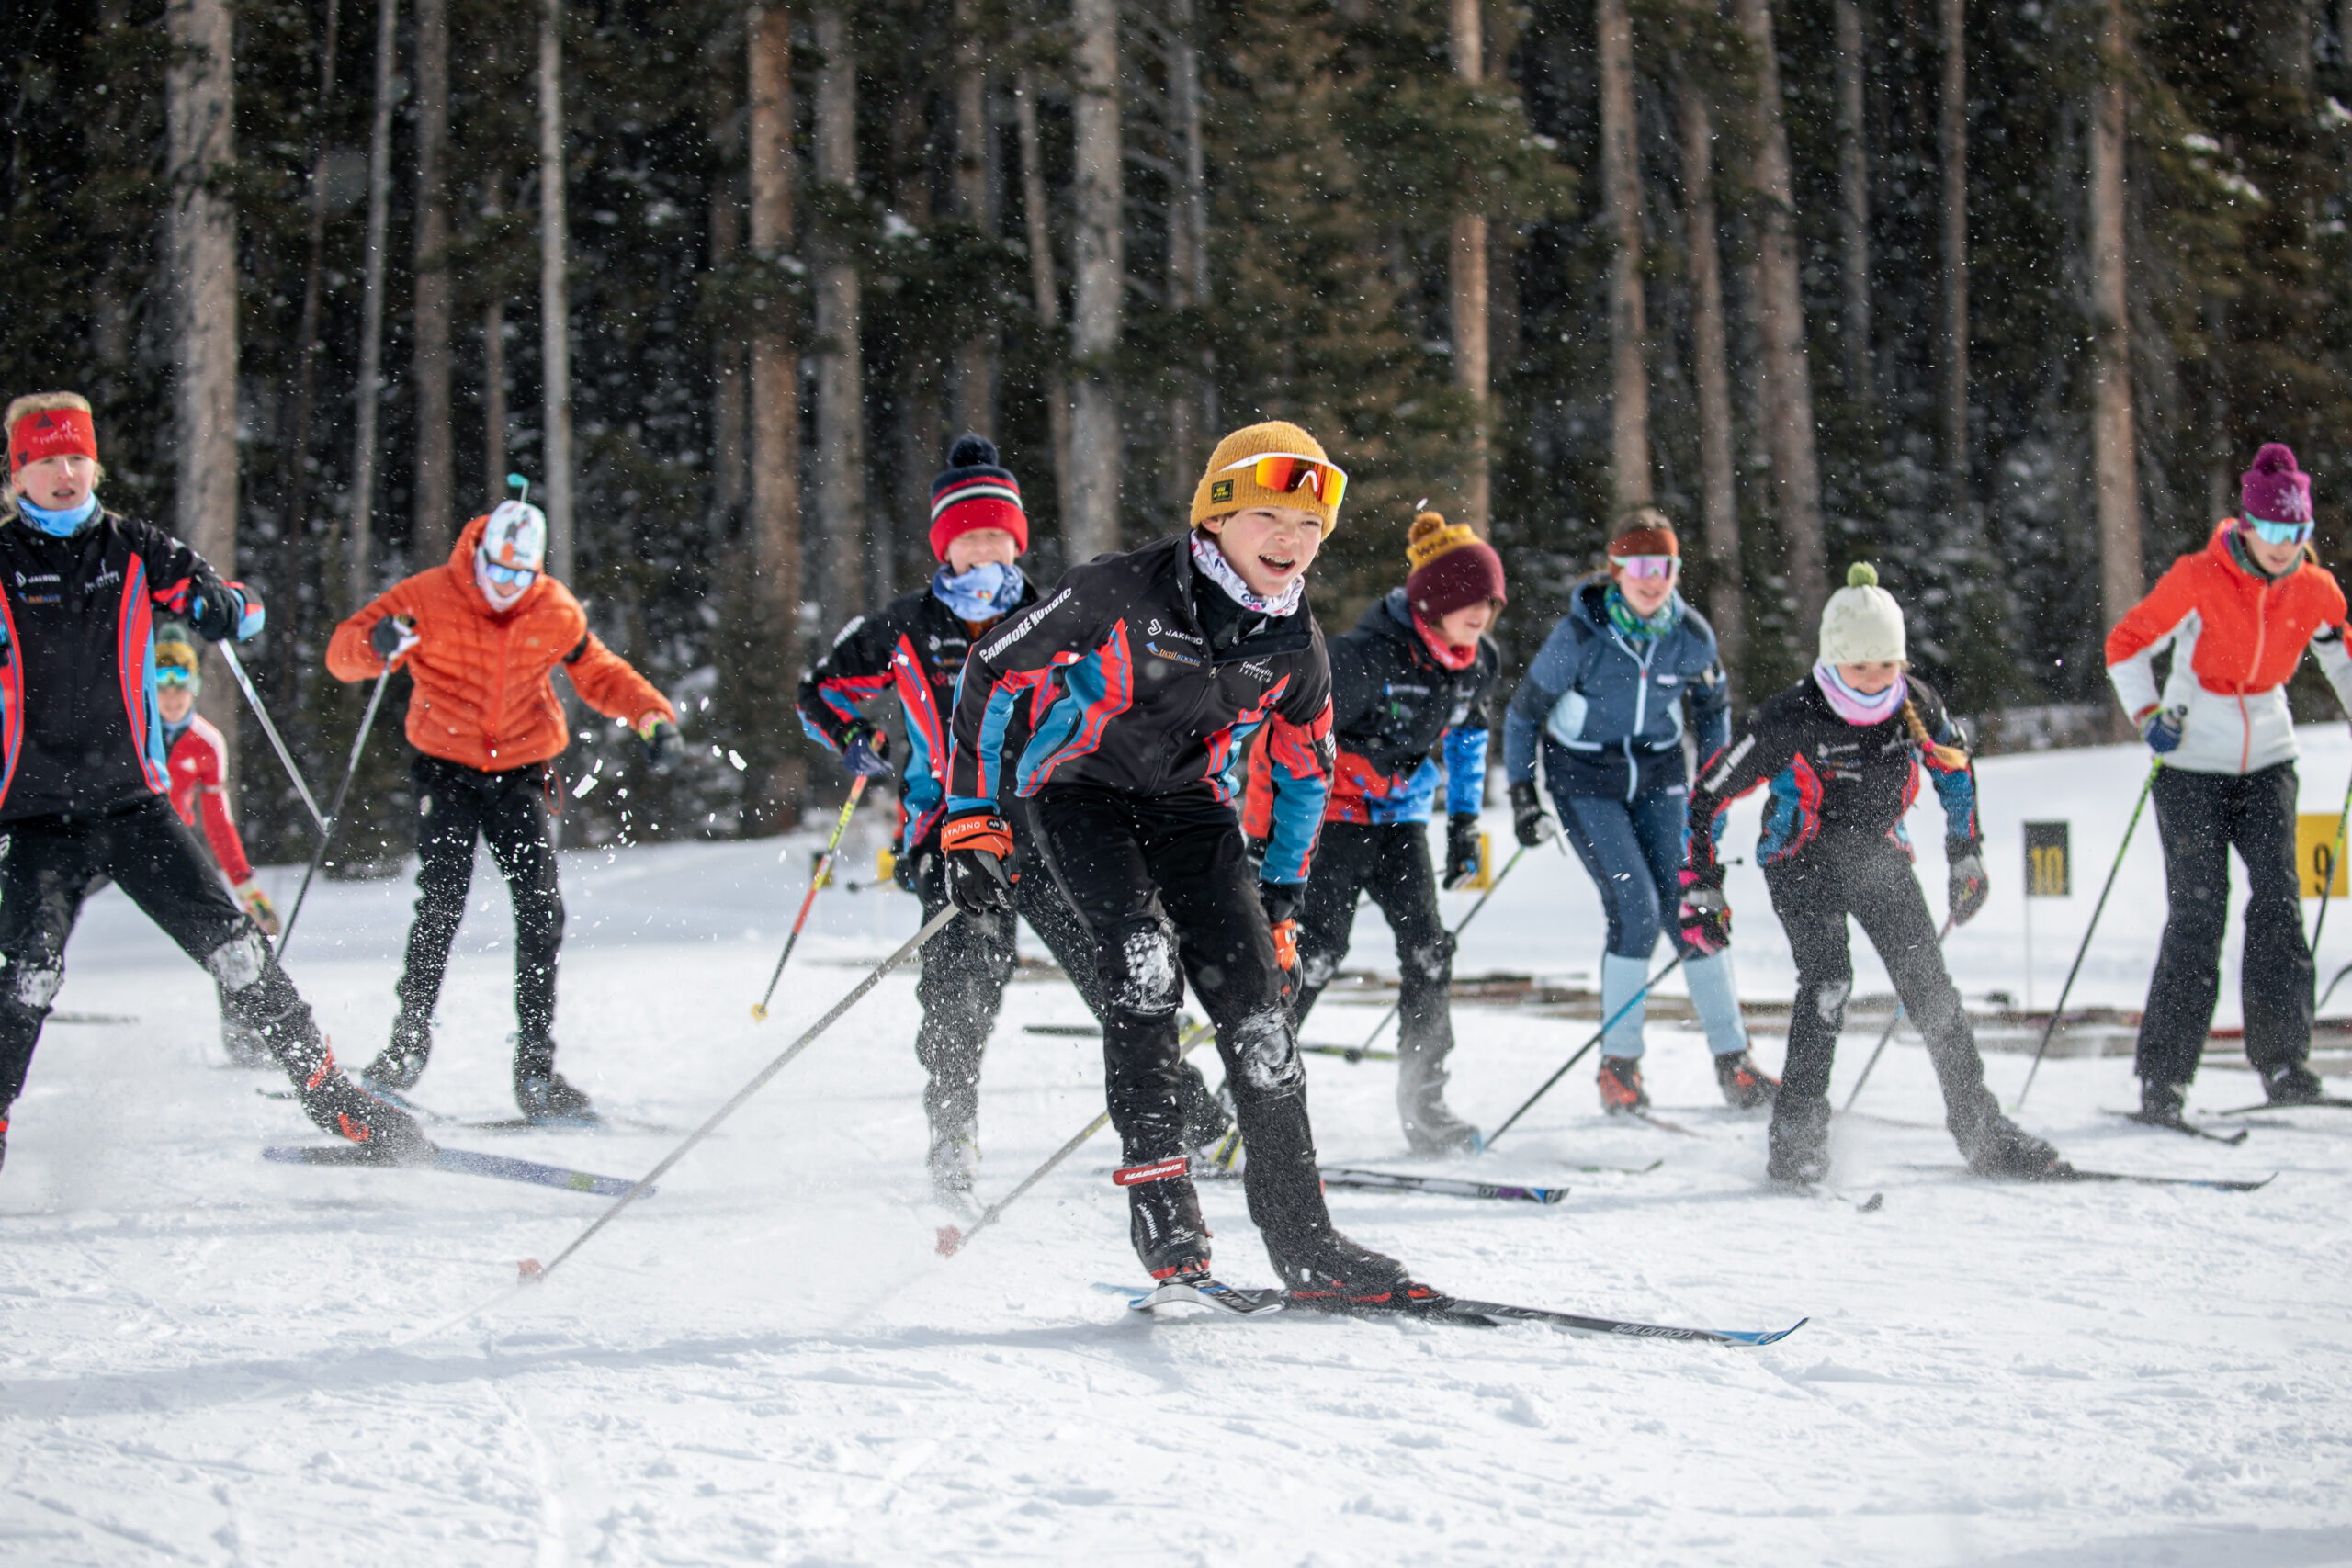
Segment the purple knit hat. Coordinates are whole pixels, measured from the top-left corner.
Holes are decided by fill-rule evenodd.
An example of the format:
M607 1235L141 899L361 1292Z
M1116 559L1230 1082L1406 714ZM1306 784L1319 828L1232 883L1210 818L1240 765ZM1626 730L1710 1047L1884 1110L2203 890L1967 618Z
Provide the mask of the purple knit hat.
M2251 468L2242 475L2242 515L2248 520L2276 524L2308 525L2312 521L2310 476L2299 470L2293 452L2284 444L2267 443L2259 448Z

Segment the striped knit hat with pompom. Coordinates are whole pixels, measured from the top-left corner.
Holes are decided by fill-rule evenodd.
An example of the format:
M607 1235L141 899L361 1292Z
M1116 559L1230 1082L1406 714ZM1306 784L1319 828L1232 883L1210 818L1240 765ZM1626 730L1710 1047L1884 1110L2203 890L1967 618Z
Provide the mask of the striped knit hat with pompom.
M1448 525L1441 513L1423 510L1414 520L1407 545L1410 571L1406 587L1408 601L1418 615L1430 622L1474 604L1492 601L1498 606L1507 599L1503 564L1495 549L1465 525Z
M1012 536L1017 553L1026 552L1029 543L1028 524L1017 480L1000 462L998 447L985 436L967 433L957 439L948 456L948 467L935 478L932 489L932 516L929 536L936 559L945 560L949 543L960 534L987 528L1003 529Z

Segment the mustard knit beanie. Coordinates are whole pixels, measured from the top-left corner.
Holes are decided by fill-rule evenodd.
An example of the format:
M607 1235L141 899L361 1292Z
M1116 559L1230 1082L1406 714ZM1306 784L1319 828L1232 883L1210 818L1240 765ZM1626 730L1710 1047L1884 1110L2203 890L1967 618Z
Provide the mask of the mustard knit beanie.
M1254 507L1273 506L1306 512L1317 517L1327 536L1333 528L1344 487L1327 499L1306 487L1283 492L1257 485L1250 468L1235 466L1261 457L1284 455L1329 465L1324 447L1299 426L1283 421L1271 421L1238 429L1218 442L1196 490L1190 513L1193 525Z

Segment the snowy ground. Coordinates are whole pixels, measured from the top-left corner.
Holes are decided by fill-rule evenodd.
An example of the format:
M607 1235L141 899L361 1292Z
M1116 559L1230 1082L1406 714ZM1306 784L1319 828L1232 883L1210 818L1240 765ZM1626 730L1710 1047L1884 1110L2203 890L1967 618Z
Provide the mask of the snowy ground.
M2263 1115L2244 1148L2195 1144L2101 1114L2132 1100L2128 1061L2074 1059L2046 1066L2025 1119L2086 1166L2279 1178L2256 1194L2103 1187L2022 1190L1958 1179L1943 1135L1860 1121L1840 1124L1838 1185L1881 1212L1765 1189L1761 1123L1721 1110L1696 1036L1653 1030L1653 1092L1697 1137L1604 1122L1582 1068L1476 1168L1576 1187L1555 1209L1334 1192L1342 1227L1460 1292L1710 1326L1808 1326L1761 1352L1345 1321L1143 1322L1102 1286L1134 1280L1109 1143L1091 1146L962 1257L938 1258L922 1194L912 983L895 977L543 1290L508 1293L518 1258L552 1256L601 1206L574 1194L424 1172L329 1172L263 1164L264 1143L310 1140L295 1111L219 1064L209 983L110 893L77 935L60 1009L140 1021L51 1027L17 1112L0 1195L0 1553L5 1562L860 1563L966 1562L2173 1564L2268 1568L2352 1562L2352 1313L2342 1217L2352 1203L2352 1116ZM562 1061L607 1107L672 1124L697 1122L913 926L912 901L888 890L834 894L766 1025L747 1017L807 874L806 847L768 843L570 855ZM2076 897L2034 908L2038 999L2054 993L2145 770L2136 751L1996 760L1984 767L1996 903L1951 949L1964 990L2023 989L2018 818L2073 820ZM985 1081L986 1187L1001 1192L1101 1107L1094 1043L1023 1028L1084 1018L1066 985L1013 986ZM289 962L348 1058L381 1043L409 890L381 883L315 895ZM421 1099L453 1113L505 1114L508 907L485 865ZM1600 946L1596 901L1581 872L1546 852L1525 863L1468 936L1459 968L1589 976ZM1590 1026L1464 1005L1454 1103L1491 1125L1555 1066ZM2143 821L2086 973L2082 999L2137 1006L2161 919L2161 863ZM1310 1058L1325 1158L1405 1168L1386 1066ZM670 1146L655 1134L468 1134L465 1144L634 1175ZM1788 960L1752 867L1731 880L1747 990L1785 996ZM1888 1118L1936 1120L1925 1054L1893 1048L1864 1103ZM1269 1279L1237 1190L1205 1196L1229 1277ZM2352 745L2336 728L2308 733L2306 809L2334 811ZM2204 1111L2259 1098L2250 1075L2211 1066L2195 1097ZM1319 1011L1310 1038L1359 1039L1378 1003ZM1941 824L1929 806L1914 825L1939 902ZM2352 956L2351 909L2331 922L2323 974ZM1369 914L1355 961L1394 965ZM2026 1063L1995 1055L1994 1087L2013 1097ZM1840 1099L1870 1042L1858 1037L1839 1065ZM1575 1172L1664 1158L1644 1176ZM1731 848L1753 846L1752 801Z

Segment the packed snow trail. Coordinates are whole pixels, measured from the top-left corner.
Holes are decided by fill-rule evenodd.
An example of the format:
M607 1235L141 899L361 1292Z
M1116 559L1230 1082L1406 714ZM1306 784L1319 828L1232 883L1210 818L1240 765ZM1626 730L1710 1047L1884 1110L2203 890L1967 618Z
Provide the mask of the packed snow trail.
M1772 1190L1762 1179L1764 1122L1723 1111L1699 1036L1653 1024L1646 1070L1658 1107L1696 1138L1603 1119L1585 1073L1571 1076L1485 1161L1413 1161L1395 1126L1393 1064L1309 1059L1323 1162L1576 1189L1557 1206L1333 1190L1339 1224L1465 1296L1665 1323L1760 1326L1812 1319L1792 1339L1729 1356L1699 1348L1318 1317L1146 1323L1094 1283L1136 1276L1108 1147L1082 1151L996 1227L985 1260L933 1255L910 976L894 976L543 1290L513 1292L515 1259L560 1247L585 1219L577 1193L421 1172L267 1165L260 1148L308 1135L297 1111L220 1066L211 983L108 892L76 933L60 1009L141 1021L51 1027L15 1119L0 1202L0 1562L296 1563L388 1555L433 1563L1084 1561L1692 1563L2311 1564L2352 1560L2343 1475L2352 1339L2339 1220L2352 1200L2352 1120L2324 1110L2261 1118L2243 1148L2201 1144L2101 1114L2131 1093L2127 1059L2052 1058L2026 1119L2086 1167L2275 1182L2245 1194L2103 1183L2022 1189L1905 1167L1955 1164L1925 1052L1900 1033L1871 1083L1871 1119L1836 1122L1834 1188L1885 1196L1879 1213ZM563 874L572 919L559 1023L567 1069L616 1114L691 1127L917 925L915 901L888 890L825 896L766 1027L746 1016L803 887L815 835L762 843L571 853ZM2035 907L2035 945L2066 957L2142 768L2125 750L1984 762L1993 907L1951 942L1963 992L2020 988L2018 819L2072 818L2077 896ZM983 1082L981 1197L1001 1192L1101 1108L1099 1042L1025 1027L1088 1021L1066 984L1011 986ZM347 1059L380 1044L412 890L397 882L315 888L294 973ZM418 1095L449 1115L506 1116L513 948L503 886L483 876L452 969L440 1047ZM1531 856L1466 936L1458 973L1590 971L1600 918L1580 868ZM1453 1102L1491 1123L1554 1068L1591 1023L1460 1002ZM2085 972L2083 1000L2137 1007L2162 912L2154 844L2134 846ZM672 1141L619 1128L518 1135L501 1149L568 1167L640 1171ZM1787 995L1786 961L1753 866L1730 878L1747 994ZM1242 1287L1272 1282L1236 1183L1203 1187L1221 1276ZM2306 809L2333 811L2352 753L2334 728L2306 732ZM2251 1075L2211 1061L2190 1100L2199 1117L2260 1097ZM1387 999L1330 995L1315 1015L1336 1039L1359 1040ZM1366 910L1350 963L1392 967L1385 931ZM1843 1096L1876 1031L1848 1034L1831 1092ZM2027 1059L1991 1055L1994 1089L2013 1096ZM2352 954L2352 922L2333 922L2322 968ZM452 1333L419 1334L497 1293L490 1311ZM1938 834L1920 831L1922 875L1939 888ZM1884 987L1860 945L1857 989ZM1753 844L1753 801L1726 842Z

